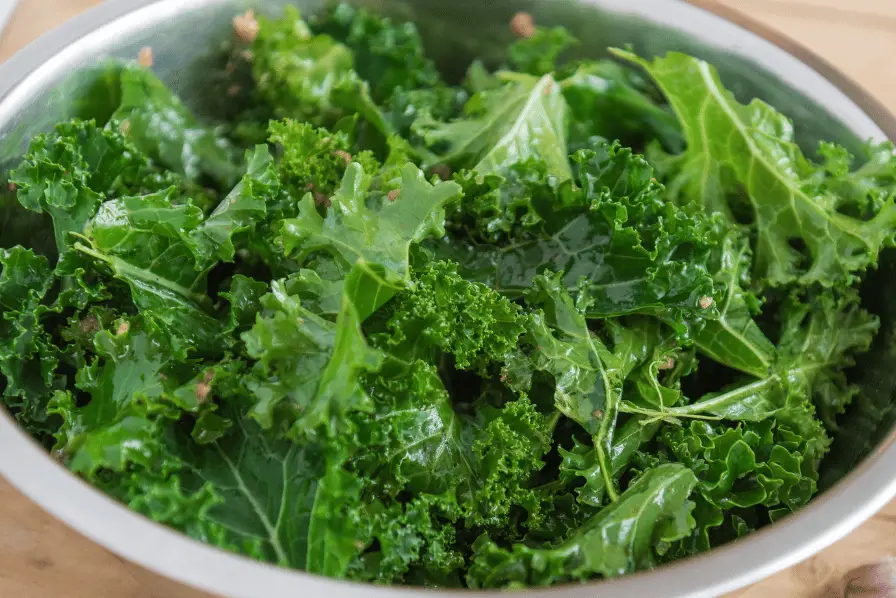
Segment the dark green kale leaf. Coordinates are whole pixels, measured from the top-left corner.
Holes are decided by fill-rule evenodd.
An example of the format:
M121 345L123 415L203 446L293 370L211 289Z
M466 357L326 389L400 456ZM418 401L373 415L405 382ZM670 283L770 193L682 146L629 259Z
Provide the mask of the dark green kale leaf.
M254 229L256 222L265 218L267 211L267 205L279 193L279 181L273 160L266 146L257 146L246 154L247 172L233 189L203 221L200 225L189 232L199 264L206 264L221 261L230 262L234 261L235 252L234 237Z
M590 137L599 136L610 140L618 139L626 146L641 148L655 140L670 151L680 151L683 147L683 137L681 127L674 113L659 102L659 95L653 92L638 73L615 62L607 60L593 61L585 60L566 66L559 84L568 107L569 121L569 143L572 150L587 147Z
M611 463L618 410L622 397L624 380L638 363L639 353L644 350L642 341L633 335L628 338L618 338L612 351L589 327L585 316L589 296L584 292L580 294L578 303L574 302L563 285L559 275L540 275L535 278L533 290L526 297L528 305L539 310L531 314L525 341L535 349L522 361L532 361L527 367L516 363L505 369L504 375L515 388L528 389L531 383L531 373L520 374L528 369L545 372L554 378L554 405L559 412L581 425L593 438L595 454L608 494L614 501L617 497L613 475L616 468ZM641 344L641 351L633 350L633 344Z
M483 174L470 170L464 170L454 175L454 181L460 185L463 193L461 201L450 205L447 213L452 232L461 235L467 235L484 244L498 244L528 231L537 230L543 219L538 212L556 201L561 191L556 178L549 175L543 162L531 159L525 162L515 164L505 170L504 174Z
M836 418L844 412L859 390L848 381L844 371L855 364L855 356L867 352L880 326L880 319L860 307L858 294L850 291L839 297L826 293L820 294L804 302L793 296L782 306L781 313L782 326L779 352L790 360L802 359L808 367L815 366L815 371L807 371L806 382L810 389L810 396L821 419L830 430L837 431Z
M331 132L326 129L314 127L307 123L287 119L280 121L271 121L270 126L270 141L282 147L282 155L277 166L281 179L294 197L301 197L310 191L317 197L330 197L338 187L344 175L349 161L359 161L370 171L376 162L364 152L361 156L353 156L348 152L351 148L347 134L340 132Z
M105 264L115 276L128 284L134 302L140 310L159 322L171 336L183 339L203 351L216 352L216 338L221 329L221 323L211 315L211 301L206 290L207 274L212 264L196 258L194 240L190 234L204 223L202 211L190 203L176 204L175 189L139 197L125 197L104 203L85 229L85 234L74 249Z
M393 96L397 90L409 90L432 87L439 83L440 77L432 61L425 57L421 36L412 22L394 22L389 18L378 15L364 8L356 8L346 4L341 4L310 24L316 32L327 34L347 46L353 56L355 67L360 77L371 83L371 96L378 102L382 102Z
M251 411L252 417L267 429L285 421L294 437L314 434L320 427L332 432L343 426L345 415L352 410L370 410L370 401L361 379L363 373L378 370L382 359L381 354L368 346L361 331L359 315L349 296L343 295L339 314L335 323L324 319L305 309L298 298L288 295L284 281L273 281L270 293L261 298L263 309L252 328L242 335L248 355L257 361L253 369L253 377L247 381L256 401Z
M332 126L343 117L357 114L384 136L391 131L382 113L371 97L368 83L362 79L354 69L354 59L351 49L325 34L314 35L295 7L287 6L282 18L275 20L260 17L258 33L252 46L254 79L259 93L279 117L293 118L320 126Z
M470 97L464 89L441 84L432 87L397 91L384 107L386 117L395 132L413 143L416 153L426 155L421 150L425 145L426 130L435 122L447 122L462 115L463 107ZM438 159L431 155L429 159L435 163Z
M692 371L694 364L693 355L679 347L674 333L656 320L648 318L628 318L607 323L612 341L612 351L624 365L621 372L626 375L622 397L629 398L636 396L638 401L658 408L673 406L681 400L680 379ZM610 479L619 480L623 473L630 468L637 451L657 433L661 423L642 416L631 416L613 431L609 451L598 445L592 445L573 438L575 444L568 450L561 447L559 451L563 459L561 467L561 479L581 477L585 483L575 489L578 502L598 508L603 504ZM603 474L605 465L610 475Z
M531 344L535 346L534 368L550 373L555 379L554 403L558 410L581 425L601 442L610 443L624 379L632 365L625 360L625 355L614 355L594 332L589 329L584 313L584 302L576 305L562 284L559 275L537 275L532 291L526 297L527 304L540 310L533 313L527 330Z
M134 473L121 479L115 490L128 505L156 520L181 529L194 538L265 561L300 568L317 566L320 548L339 549L337 545L321 546L326 530L321 525L321 507L314 508L318 499L324 504L337 499L341 490L332 474L323 483L326 455L320 446L312 444L299 445L291 441L272 437L240 411L239 387L229 385L220 391L225 399L221 414L234 424L212 443L196 443L188 429L167 428L163 465L175 475L166 475L161 467L138 468ZM332 569L315 572L333 574L343 573ZM350 546L352 556L356 549Z
M120 129L137 148L168 168L192 180L207 176L221 187L228 188L235 184L240 174L238 155L234 147L208 127L204 127L174 93L148 69L134 66L127 66L121 70L121 104L113 116L113 121L121 122Z
M659 437L661 442L679 461L694 471L698 479L697 489L709 504L720 509L747 508L759 505L772 509L782 507L791 511L805 505L816 491L817 465L812 450L801 436L769 419L761 422L741 424L735 427L712 425L706 422L694 421L688 426L666 426Z
M542 76L557 71L557 59L565 51L577 45L578 41L564 27L556 27L552 28L537 28L532 36L519 39L508 47L508 61L513 70L535 76Z
M62 255L69 247L68 233L80 233L96 212L104 197L118 182L135 178L146 165L146 159L116 131L99 129L92 121L74 121L58 124L54 132L38 136L33 139L21 165L10 174L10 181L17 189L17 199L23 207L36 212L47 212L53 219L57 249Z
M47 403L54 390L64 386L64 382L58 379L56 370L61 355L51 335L53 331L45 329L41 317L49 311L42 303L56 280L46 257L35 255L31 250L18 247L0 250L0 329L0 372L3 382L2 402L10 409L20 423L43 440L55 430L47 409Z
M527 322L519 307L483 284L464 280L458 275L456 264L436 261L414 276L414 287L400 293L389 306L389 319L377 345L390 354L408 362L418 359L435 362L440 351L452 355L457 368L485 370L489 363L503 361L506 354L515 349Z
M584 484L575 489L577 500L581 503L596 507L604 506L608 492L607 477L614 480L614 488L622 474L630 465L631 460L641 445L653 438L660 427L660 423L650 423L639 417L632 417L614 431L612 445L607 459L602 463L600 455L602 451L591 445L574 438L574 445L570 450L560 449L563 460L561 470L565 476L583 478ZM611 476L604 476L604 464L608 468Z
M448 578L464 565L463 555L456 550L456 524L459 512L455 498L448 492L440 495L428 494L419 494L406 503L394 502L388 505L378 502L365 509L364 514L369 538L376 541L376 547L371 546L353 563L348 576L356 580L373 581L379 583L414 583L408 578L412 571L418 575L423 575L427 580Z
M585 580L597 575L615 576L654 566L657 562L657 552L661 545L686 537L695 523L691 515L694 503L687 499L697 483L694 473L681 464L664 464L648 470L621 495L618 500L589 519L569 538L554 546L532 547L517 543L511 550L499 547L486 536L480 537L474 545L474 559L467 576L467 583L474 588L541 585L573 580Z
M199 406L195 396L188 396L185 404L176 393L165 396L176 382L167 376L175 374L170 368L183 359L151 320L144 318L120 320L117 331L99 330L92 339L97 357L78 371L75 383L77 389L90 395L89 403L81 407L71 391L57 391L50 403L50 411L60 416L64 422L56 434L56 449L62 452L69 468L86 476L93 476L100 468L121 471L130 463L147 464L161 451L161 429L167 413L179 414L178 407L195 410Z
M326 216L321 215L310 192L299 203L299 217L285 220L282 225L282 241L285 252L300 261L315 251L325 251L343 264L346 270L359 263L357 272L363 275L363 282L358 284L366 290L360 316L362 320L388 300L396 290L410 281L409 251L411 244L418 243L430 235L443 233L444 205L459 195L459 187L451 181L434 185L427 182L419 169L410 163L401 168L401 185L384 200L380 196L380 206L368 206L371 180L359 163L353 162L346 169L340 188L329 200Z
M564 286L573 293L583 277L592 300L587 313L588 317L605 317L636 313L662 313L671 308L676 313L714 317L716 307L705 299L712 296L713 284L706 267L711 248L718 242L714 226L702 214L691 214L666 201L648 163L627 149L601 142L592 149L581 151L574 155L580 192L561 184L551 202L538 210L545 221L541 235L525 235L518 241L503 246L462 244L456 241L435 250L438 257L458 260L463 275L483 282L508 295L517 296L530 287L535 276L545 270L563 271ZM539 186L539 196L552 188L549 182Z
M708 268L712 272L715 285L715 295L719 313L718 319L701 319L693 323L691 336L701 353L724 365L757 377L765 377L776 358L776 351L772 342L766 337L753 318L760 310L760 300L751 292L750 269L752 263L748 240L734 230L728 234L721 244L714 250Z
M260 300L269 290L268 284L237 273L232 279L228 290L219 293L229 304L229 312L226 321L226 331L234 335L238 335L248 330L256 321L256 317L262 308Z
M830 292L822 292L804 301L794 295L782 306L780 339L777 346L778 358L767 375L708 395L693 403L671 408L646 408L626 402L620 407L622 411L670 421L690 417L755 422L773 418L802 437L807 444L804 454L816 462L826 453L830 440L822 424L816 417L816 410L822 414L829 428L836 429L835 418L855 396L855 390L847 381L844 371L855 363L855 355L867 351L879 324L877 318L858 307L856 293L848 292L838 297Z
M487 526L500 533L508 524L514 508L530 506L536 501L531 477L544 466L543 456L550 450L550 423L525 396L511 401L499 408L484 406L472 415L456 412L435 367L421 360L408 363L389 357L379 376L371 384L374 409L370 415L359 418L358 429L366 450L356 458L355 466L364 472L376 472L376 484L391 494L403 488L415 493L440 494L454 488L461 514L468 526Z

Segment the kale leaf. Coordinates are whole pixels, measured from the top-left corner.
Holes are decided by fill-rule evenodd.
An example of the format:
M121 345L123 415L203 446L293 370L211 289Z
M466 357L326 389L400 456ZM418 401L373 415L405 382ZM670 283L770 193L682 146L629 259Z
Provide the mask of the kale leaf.
M649 60L616 50L618 61L575 57L576 40L564 28L540 26L523 12L513 18L517 41L463 64L444 64L428 54L432 22L409 23L373 10L340 5L303 17L292 7L277 18L240 14L213 87L220 123L205 123L149 69L128 64L115 69L114 115L106 122L71 120L33 138L0 201L0 400L12 416L65 467L130 508L202 542L272 564L355 581L429 587L512 588L611 578L690 556L751 533L801 508L863 458L891 421L893 317L887 291L894 269L896 154L891 143L868 144L857 158L835 143L821 142L812 158L802 152L789 119L758 100L741 105L706 63L677 53Z

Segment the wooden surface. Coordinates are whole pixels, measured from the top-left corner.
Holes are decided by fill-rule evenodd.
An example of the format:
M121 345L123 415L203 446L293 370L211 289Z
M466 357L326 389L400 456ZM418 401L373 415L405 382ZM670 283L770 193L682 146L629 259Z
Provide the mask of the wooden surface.
M199 598L202 594L174 586L127 563L53 520L0 478L0 598ZM896 111L896 0L718 0L796 38L858 81L870 92ZM841 575L855 567L896 554L896 501L848 537L809 560L726 598L757 598L769 596L795 598L834 598L843 594L837 590ZM94 4L98 0L24 0L0 40L0 62L35 37Z

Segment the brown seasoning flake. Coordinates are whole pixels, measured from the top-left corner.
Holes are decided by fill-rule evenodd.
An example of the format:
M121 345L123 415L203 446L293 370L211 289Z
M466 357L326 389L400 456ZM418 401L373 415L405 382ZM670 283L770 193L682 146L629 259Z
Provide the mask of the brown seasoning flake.
M203 382L196 385L195 394L197 400L200 404L206 402L211 391L211 386L207 383Z
M712 297L708 296L704 296L699 299L698 304L701 309L708 309L713 305L714 301Z
M15 192L17 189L17 185L14 183L9 181L8 186L9 191Z
M120 336L126 334L129 330L129 325L126 321L122 321L120 325L118 327L116 331L116 336Z
M92 315L88 315L83 319L79 322L79 331L85 334L90 334L98 332L100 329L100 323L96 316Z
M329 208L332 204L329 198L323 193L318 192L314 194L314 200L316 205L319 206L323 205L325 207Z
M332 152L332 156L333 155L340 158L344 161L346 165L350 164L352 160L351 154L343 150L336 150Z
M447 181L451 179L453 173L451 169L448 165L444 164L438 164L431 167L431 172L439 177L443 181Z
M674 359L670 356L665 358L665 359L658 367L659 370L668 370L674 368L676 363Z
M151 47L145 46L140 49L138 56L138 62L140 66L147 68L153 67L153 51Z
M517 12L510 21L510 28L517 37L527 39L533 37L536 31L535 21L531 14L524 12Z
M592 412L592 416L596 419L602 419L604 415L604 411L599 409L597 409Z
M233 22L234 31L237 37L242 40L249 43L253 42L259 31L259 24L257 19L253 10L249 10L241 15L234 17Z
M240 85L238 85L234 84L229 87L227 91L227 95L231 97L236 96L241 90L242 89Z
M400 190L396 189L395 189L388 192L387 197L390 202L394 202L399 196L400 194Z

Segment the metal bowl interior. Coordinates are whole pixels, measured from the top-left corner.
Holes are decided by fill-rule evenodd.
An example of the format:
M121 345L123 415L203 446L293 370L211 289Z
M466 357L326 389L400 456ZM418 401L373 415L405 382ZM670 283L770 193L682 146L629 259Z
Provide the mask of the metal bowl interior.
M820 139L834 140L857 152L866 139L896 139L896 120L858 88L818 59L784 39L772 41L718 15L679 0L494 0L486 3L479 0L367 0L363 3L419 24L431 52L448 72L465 66L471 56L494 56L510 39L506 24L516 10L531 11L540 23L565 25L582 41L581 52L598 56L609 46L631 45L641 54L649 55L677 49L705 58L718 66L723 78L741 99L761 98L785 111L794 121L800 144L810 149ZM250 7L273 13L285 0L111 0L42 38L0 68L0 159L7 166L20 156L31 137L72 116L105 118L115 104L115 82L103 64L105 58L134 58L141 46L153 46L156 72L200 113L213 116L202 95L219 45L230 35L231 16ZM195 542L139 516L91 488L51 460L3 411L0 415L0 473L39 504L72 527L125 558L159 574L221 596L241 598L327 594L337 598L417 595L420 589L375 587L333 580L263 564ZM805 558L849 532L896 494L896 446L891 445L892 414L880 418L868 432L867 451L849 457L862 463L800 512L751 536L692 559L611 581L524 592L528 596L636 598L661 592L665 596L712 596L741 587ZM896 382L885 363L863 377L878 400L889 404ZM27 235L27 230L12 231L4 221L5 201L0 197L0 229L5 247L12 236ZM297 2L306 12L320 8L319 0ZM468 591L443 591L444 596L470 595Z

